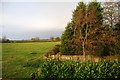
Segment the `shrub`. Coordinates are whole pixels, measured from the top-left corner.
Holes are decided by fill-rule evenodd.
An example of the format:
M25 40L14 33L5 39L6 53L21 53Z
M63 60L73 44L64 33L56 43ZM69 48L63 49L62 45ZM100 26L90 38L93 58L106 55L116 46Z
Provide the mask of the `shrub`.
M44 78L49 79L49 78L53 79L54 77L54 79L67 78L75 79L76 77L76 79L79 78L96 78L94 79L99 78L120 78L120 62L116 61L105 61L105 60L97 62L90 63L89 61L84 62L76 61L59 61L47 60L47 62L46 60L40 68L42 70L38 71L40 72L37 78Z
M48 50L50 51L46 52L45 56L48 57L51 55L55 55L54 54L53 50Z
M109 46L104 46L100 45L98 46L100 47L95 49L95 53L92 54L95 56L102 57L106 56L110 56L110 51L111 53L110 48Z
M60 41L60 39L61 38L57 37L53 39L56 41Z
M56 45L55 45L53 49L52 49L47 52L46 52L45 56L48 57L51 55L55 55L60 52L59 47L60 49L60 45L58 44Z
M55 45L55 47L51 50L55 53L53 54L56 54L60 52L59 47L60 49L60 45Z

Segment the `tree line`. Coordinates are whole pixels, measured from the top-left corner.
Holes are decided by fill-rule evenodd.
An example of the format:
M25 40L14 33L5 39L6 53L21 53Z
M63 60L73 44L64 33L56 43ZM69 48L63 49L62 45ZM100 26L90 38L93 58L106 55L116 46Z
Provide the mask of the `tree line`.
M9 39L5 36L4 36L0 39L0 43L16 43L29 42L54 42L62 40L59 38L61 37L51 37L48 39L41 39L38 37L31 38L30 40L11 40Z
M86 55L90 54L98 56L104 56L111 55L120 54L120 28L119 9L120 5L119 4L120 2L106 2L102 3L95 1L94 2L90 2L87 4L86 4L83 2L79 2L76 8L73 12L73 13L72 17L71 22L68 23L63 34L62 33L61 41L61 45L60 50L61 54L65 54L74 55L74 54L83 55L86 60Z

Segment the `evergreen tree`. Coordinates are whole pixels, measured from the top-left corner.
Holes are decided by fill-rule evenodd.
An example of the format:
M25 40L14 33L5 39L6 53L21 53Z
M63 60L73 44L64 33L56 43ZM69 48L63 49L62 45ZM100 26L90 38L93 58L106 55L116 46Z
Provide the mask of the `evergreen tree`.
M76 9L73 13L73 19L72 19L75 25L74 26L74 36L73 41L77 42L76 43L75 48L77 48L76 51L77 52L79 52L83 54L84 58L86 58L86 54L91 53L92 53L96 50L93 49L97 47L95 44L98 42L96 41L100 38L98 36L99 34L97 33L100 28L101 28L102 22L102 8L100 3L96 2L90 2L87 6L82 2L80 2L77 7Z
M108 46L115 42L114 31L112 30L111 32L109 29L109 25L103 25L103 8L101 7L101 3L97 2L91 2L87 5L82 2L80 2L76 8L73 13L72 19L72 23L69 23L65 31L62 36L61 49L61 53L64 54L83 54L84 60L86 59L86 55L89 54L93 53L96 54L98 53L98 55L102 56L110 54L108 53L109 49Z
M72 40L73 44L72 45L74 49L74 53L78 54L82 54L83 50L82 52L82 47L81 43L82 45L81 41L82 33L86 32L84 31L85 25L84 27L85 23L86 9L86 4L82 2L79 2L76 8L73 13L73 14L72 18L73 16L72 20L74 24L73 28L72 28L74 32L73 39Z
M73 24L72 21L71 23L68 23L66 28L65 29L64 33L62 35L61 39L61 43L60 50L61 54L73 54L71 45L72 43L71 42L73 34L72 28Z

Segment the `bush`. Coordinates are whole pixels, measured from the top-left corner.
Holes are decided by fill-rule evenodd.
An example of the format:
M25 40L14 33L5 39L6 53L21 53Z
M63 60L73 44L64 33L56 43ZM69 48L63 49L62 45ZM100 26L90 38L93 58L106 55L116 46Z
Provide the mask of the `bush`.
M57 37L53 39L56 41L60 41L60 39L61 38Z
M51 50L55 53L53 54L56 54L60 52L59 47L60 49L60 45L55 45L55 47Z
M55 45L53 49L52 49L47 52L46 52L45 56L48 57L51 55L55 55L60 52L59 47L60 49L60 45L58 44L56 45Z
M5 43L9 43L12 42L8 39L5 39L4 41L4 39L0 42Z
M99 45L99 48L95 48L95 53L92 54L95 56L102 57L106 56L110 56L110 53L111 51L109 46L105 46Z
M59 61L47 60L47 62L46 60L40 68L41 69L39 74L37 78L44 78L49 79L49 78L53 79L54 77L54 79L67 78L75 79L76 77L76 79L79 78L120 78L120 69L119 65L120 67L120 62L116 61L105 61L105 60L97 62L90 63L89 61L84 62L76 61Z
M55 55L54 54L53 50L48 50L50 51L46 52L45 56L48 57L51 55Z

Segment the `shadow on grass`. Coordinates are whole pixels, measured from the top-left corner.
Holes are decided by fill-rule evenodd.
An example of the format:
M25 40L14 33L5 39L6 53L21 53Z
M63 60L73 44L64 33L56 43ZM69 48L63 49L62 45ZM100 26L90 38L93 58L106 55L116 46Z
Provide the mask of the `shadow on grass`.
M31 67L38 68L39 67L43 64L43 60L36 60L32 61L29 61L24 64L23 63L23 67Z

